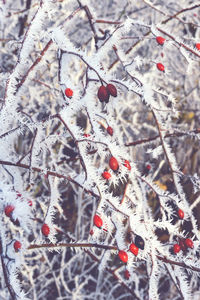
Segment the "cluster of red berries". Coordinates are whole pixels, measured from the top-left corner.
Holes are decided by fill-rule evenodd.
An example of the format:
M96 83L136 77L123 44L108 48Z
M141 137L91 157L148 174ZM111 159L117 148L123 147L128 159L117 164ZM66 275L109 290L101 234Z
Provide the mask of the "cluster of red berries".
M118 171L119 167L119 164L116 158L115 157L111 157L109 160L109 164L110 168L114 171ZM111 174L107 171L105 171L102 173L102 177L107 180L109 180L111 178ZM127 160L124 161L124 165L129 171L131 170L131 166L129 161Z
M181 250L185 251L188 248L193 248L193 241L190 239L180 239L179 242L179 244L175 244L173 247L173 249L174 253L178 253ZM144 248L144 241L141 236L137 235L136 235L135 239L135 243L131 243L129 247L130 252L137 256L139 251L139 248L143 250ZM95 213L93 220L94 225L99 228L102 228L103 224L103 222L100 216L96 214ZM119 257L122 262L127 263L128 259L128 255L125 251L121 250L120 250L118 254ZM43 224L41 229L42 233L44 236L48 236L50 232L50 229L48 225L47 224ZM21 243L17 241L14 243L14 247L17 252L21 247ZM93 234L93 230L91 230L90 232L91 236ZM8 215L9 214L9 210L7 210Z
M144 241L142 237L138 235L136 235L135 240L135 242L130 244L129 248L130 252L134 254L136 256L138 255L139 249L144 250ZM121 261L123 261L125 264L128 260L128 255L125 251L121 250L120 250L118 254L119 257Z
M192 240L188 238L186 239L181 239L180 238L179 243L174 244L173 249L174 253L176 254L180 252L180 250L184 251L184 252L188 249L186 248L190 248L193 249L194 245Z
M165 38L161 37L163 36L158 36L157 35L156 40L159 45L163 45L165 42L166 41ZM161 63L157 63L156 65L158 70L164 72L165 70L165 68L163 64Z
M156 40L159 45L163 45L165 42L166 41L165 38L161 37L163 36L158 36L157 35ZM163 64L161 63L157 63L157 69L163 72L165 71L165 68ZM195 46L197 50L200 50L200 43L196 43Z
M15 206L14 206L10 204L11 205L7 205L4 209L4 212L6 216L10 218L10 219L14 224L18 226L19 224L18 218L17 220L14 220L12 216L12 215L15 208ZM21 245L20 241L16 240L13 245L13 246L15 250L15 252L18 252L21 248L22 245ZM22 194L20 192L16 191L16 199L21 198L22 196ZM29 206L32 206L32 202L33 201L29 200L28 201Z
M5 214L7 217L12 218L12 212L13 212L15 207L11 205L7 205L4 210ZM21 248L21 243L17 241L14 243L14 248L16 252Z
M166 41L165 38L161 37L163 36L158 36L157 35L156 40L159 45L164 45L165 41ZM164 72L165 70L165 68L163 64L159 63L157 63L157 69L160 71ZM200 50L200 43L196 43L195 46L197 50Z
M99 102L103 102L108 103L109 101L110 96L117 97L117 91L116 87L112 84L109 84L106 86L103 85L99 87L97 95L99 100L101 101Z

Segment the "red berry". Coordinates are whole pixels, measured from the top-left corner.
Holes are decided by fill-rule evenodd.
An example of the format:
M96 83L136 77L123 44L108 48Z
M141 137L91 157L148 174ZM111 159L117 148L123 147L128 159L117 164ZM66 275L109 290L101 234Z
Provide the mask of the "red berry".
M112 170L117 171L119 167L119 165L117 159L115 157L111 157L109 161L109 165Z
M108 134L112 136L113 134L113 128L109 126L108 125L107 130Z
M194 246L193 241L192 240L187 238L188 239L184 239L186 240L184 241L186 246L189 248L193 248Z
M90 137L90 134L88 134L84 133L84 137Z
M165 41L165 38L161 37L162 36L157 36L156 39L157 43L161 45L163 45Z
M196 43L195 45L198 51L199 49L200 51L200 43Z
M90 235L93 235L94 233L93 229L90 230Z
M174 244L173 249L174 253L176 253L180 252L181 248L179 244Z
M15 207L11 205L7 205L4 210L5 213L7 217L11 217L11 215Z
M50 232L50 229L48 225L47 224L43 224L42 227L41 232L42 230L42 234L45 236L48 236Z
M17 198L18 198L22 197L22 194L18 191L16 191L16 194Z
M157 63L157 69L164 72L165 68L163 64L161 63Z
M187 248L185 244L185 240L183 239L179 239L179 244L182 251L186 251Z
M128 255L125 251L121 250L120 250L118 254L119 257L121 261L123 261L125 264L128 260Z
M95 215L93 219L94 225L100 228L102 227L103 223L102 219L99 217L101 216Z
M73 92L70 88L66 88L65 91L65 93L66 97L71 98L73 96Z
M102 173L103 178L107 180L109 180L111 178L111 174L109 172L105 171Z
M28 205L31 206L32 206L32 200L28 200Z
M135 243L136 247L140 248L140 249L144 250L145 243L142 237L138 235L136 235L135 238Z
M98 90L98 94L97 95L100 101L100 102L104 102L105 101L107 103L109 99L110 94L108 92L105 86L101 85L103 86L100 86Z
M124 275L127 280L130 278L130 274L128 270L125 270Z
M146 167L147 170L150 170L151 169L151 165L149 164L147 164Z
M14 244L14 248L17 253L21 247L21 243L19 241L15 241Z
M108 84L106 87L107 90L110 95L114 97L117 97L117 91L116 87L112 84Z
M184 213L180 208L178 211L178 215L180 219L183 219L184 217Z
M130 172L131 169L130 162L127 160L124 161L124 165Z
M129 249L136 257L138 254L139 249L138 248L133 242L132 244L130 244Z

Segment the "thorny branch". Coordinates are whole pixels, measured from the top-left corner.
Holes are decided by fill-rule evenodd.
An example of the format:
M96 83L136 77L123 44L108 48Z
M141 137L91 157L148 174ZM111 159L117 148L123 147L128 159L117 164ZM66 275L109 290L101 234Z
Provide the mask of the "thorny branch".
M66 180L74 184L83 189L83 191L91 195L100 202L102 195L98 186L99 195L91 190L86 188L68 175L64 175L54 170L44 170L41 168L32 166L33 149L37 133L36 123L35 126L35 131L32 137L32 142L29 150L17 163L1 159L0 164L4 166L17 167L25 169L29 171L28 181L30 181L31 172L36 172L50 176ZM79 11L84 10L91 30L92 31L95 43L96 53L99 49L98 40L105 40L102 47L108 42L116 31L123 26L123 22L117 21L99 19L95 20L92 15L89 6L83 6L79 0L77 0L79 6L65 21L72 19ZM126 147L139 145L152 142L159 139L161 144L173 177L175 172L166 150L164 139L174 137L181 137L186 135L199 134L200 129L195 129L185 132L174 131L173 133L163 134L161 131L160 125L155 113L152 111L159 134L153 137L139 140L125 144ZM59 120L59 125L62 123L76 145L78 152L78 157L85 173L85 180L88 178L86 162L81 154L79 143L85 142L90 143L100 144L104 146L111 152L107 143L100 141L94 141L91 139L77 139L67 123L59 112L55 114L47 119L49 120L55 118ZM46 244L37 244L31 245L26 249L31 250L43 248L57 248L62 247L77 248L91 248L107 250L112 250L119 251L118 247L96 243L48 243ZM86 93L89 81L99 81L102 85L107 83L100 75L96 69L92 65L88 63L87 59L78 53L71 51L65 51L61 50L61 57L58 59L59 63L58 77L60 82L60 71L62 55L65 53L76 56L87 66L86 75L86 83L83 95ZM31 73L46 54L53 42L50 39L37 58L21 77L18 82L14 96L25 83ZM184 262L176 261L169 259L165 256L157 255L157 259L164 264L176 265L182 268L197 272L200 272L200 268L188 265ZM176 37L164 30L160 26L156 29L166 36L180 47L184 48L195 56L200 57L199 53L188 46L178 41ZM115 45L113 48L117 57L117 59L110 65L109 70L113 67L115 63L119 62L123 65L124 70L142 91L143 85L141 81L130 74L119 55L117 47ZM116 25L114 30L107 39L107 31L99 30L105 35L99 38L94 24L105 24ZM167 18L160 23L165 24L171 20L176 19L185 23L177 17L183 13L194 9L200 7L200 5L194 5L183 9L171 16L167 16ZM15 293L10 285L5 264L1 252L1 259L4 276L11 297L15 300ZM111 206L115 212L120 214L128 219L129 215L117 208L110 200L106 199L106 203ZM22 127L19 126L6 132L0 136L1 139L8 136ZM25 28L25 23L27 19L27 14L25 14L20 29L19 36L22 35ZM124 204L129 181L127 181L120 204ZM162 196L157 193L148 181L139 176L135 176L147 184L158 196ZM92 70L97 75L98 79L92 79L88 77L88 70ZM113 79L111 82L116 83L128 89L127 84L122 81ZM51 90L51 86L41 80L35 79L33 80ZM131 50L139 44L141 40L137 40L124 54L129 54ZM31 26L31 22L22 41L22 50ZM29 164L22 164L21 161L30 153ZM127 285L122 282L119 282L126 287L135 298L133 299L139 299ZM31 4L31 0L27 0L24 12L29 10ZM110 268L106 267L107 270L119 280L114 270ZM99 261L89 250L85 250L95 261ZM8 87L10 83L8 78L5 91L5 99L6 101ZM151 33L151 29L143 35L142 41ZM152 9L155 9L164 15L165 13L150 4ZM89 113L86 109L87 116L94 131ZM89 154L95 154L98 150L96 149L89 152ZM136 91L134 92L142 98L142 94ZM178 289L182 296L181 288L177 285ZM34 22L37 12L31 21ZM17 64L14 69L20 62L20 55ZM57 164L59 165L64 162L63 160ZM146 28L150 26L141 25ZM143 0L145 3L149 4L147 1ZM65 100L64 93L62 98ZM42 0L39 5L42 6ZM174 179L174 187L176 183ZM178 188L176 193L179 193Z

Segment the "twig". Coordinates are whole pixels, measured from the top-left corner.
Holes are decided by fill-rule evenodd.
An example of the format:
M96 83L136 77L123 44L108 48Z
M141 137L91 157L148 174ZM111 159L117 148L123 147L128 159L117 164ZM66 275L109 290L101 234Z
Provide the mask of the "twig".
M169 134L164 135L163 138L176 137L181 137L185 135L196 134L200 133L200 129L199 128L197 129L186 132L176 132ZM157 139L161 137L158 135L155 136L150 138L149 138L138 140L134 142L132 142L125 144L126 147L140 145L138 144L148 143Z
M87 169L84 161L81 155L79 147L75 137L71 130L69 128L67 124L66 123L58 113L57 117L63 124L65 127L69 132L77 146L77 149L80 157L80 161L83 168L85 172L85 181L87 178Z
M117 251L119 250L118 247L114 246L97 244L98 243L60 243L58 244L49 243L45 244L35 244L31 245L26 249L30 250L42 248L57 248L62 247L81 248L97 248L107 250L113 250ZM200 272L200 268L195 267L186 265L184 262L180 262L174 261L165 257L164 257L157 255L157 258L161 261L168 264L176 265L183 268L189 269L193 271Z
M77 185L81 188L83 188L85 192L90 194L96 198L99 199L99 195L98 195L92 191L85 188L79 183L77 182L69 176L66 176L53 171L47 170L46 173L43 169L36 167L31 167L32 171L34 171L45 174L48 176L53 176L67 180ZM29 171L30 167L28 165L20 163L13 163L8 161L4 161L0 160L0 164L5 165L11 166L18 167L26 169L28 169Z
M1 255L1 261L3 273L5 281L7 287L9 292L12 299L13 300L17 300L16 294L15 293L10 283L7 272L7 268L6 268L2 254Z
M30 250L30 249L47 248L67 247L76 248L97 248L107 250L117 250L119 249L115 246L103 245L99 244L87 243L64 243L54 244L51 243L47 244L31 245L26 249Z
M32 141L31 146L29 151L30 153L29 169L28 183L29 182L30 182L31 171L32 157L33 148L37 133L37 129L36 127L35 131Z

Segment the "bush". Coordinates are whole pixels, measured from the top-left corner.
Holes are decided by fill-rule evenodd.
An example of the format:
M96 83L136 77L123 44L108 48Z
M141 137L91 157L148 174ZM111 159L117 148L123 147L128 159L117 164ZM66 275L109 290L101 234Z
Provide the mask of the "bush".
M0 118L1 129L0 138L0 207L2 214L0 225L0 241L2 274L0 284L1 299L153 299L199 299L200 252L199 192L200 184L198 167L199 161L199 69L200 48L199 25L200 4L189 1L97 1L31 0L21 1L1 0L1 16L0 57L1 61Z

